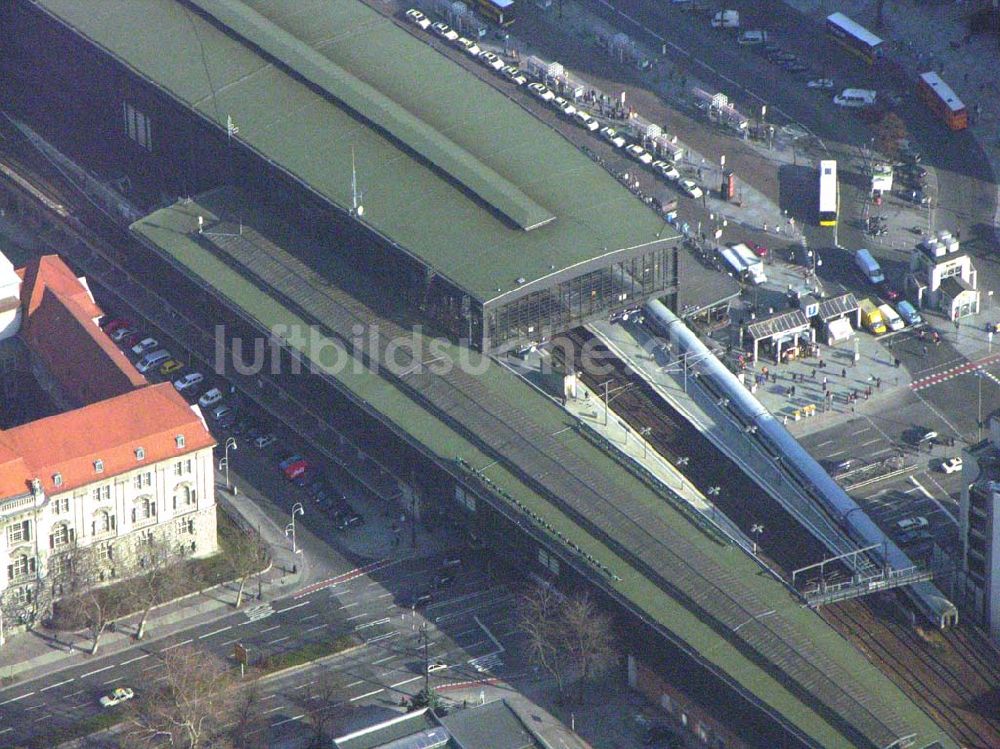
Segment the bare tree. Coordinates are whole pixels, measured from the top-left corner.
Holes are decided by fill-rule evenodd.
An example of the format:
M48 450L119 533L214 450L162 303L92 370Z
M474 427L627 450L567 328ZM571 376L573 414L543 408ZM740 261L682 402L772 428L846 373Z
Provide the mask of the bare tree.
M563 696L571 665L571 659L565 646L563 629L560 624L560 612L566 598L552 587L536 586L520 600L520 628L528 637L528 652L530 660L550 674L555 680L560 697Z
M267 546L263 541L259 534L248 532L238 533L230 548L230 559L239 581L239 586L235 605L237 609L241 606L246 585L249 580L254 574L258 574L266 566L268 558Z
M321 668L311 683L303 689L294 691L293 702L302 709L304 716L303 721L310 726L312 735L308 746L312 749L318 749L331 746L333 726L337 724L340 716L341 697L344 686L343 679L329 669Z
M528 637L529 657L555 679L560 696L564 696L565 686L573 675L579 678L579 699L583 698L583 691L588 681L604 673L615 665L618 659L611 618L599 610L587 594L582 594L567 598L553 588L538 586L521 600L520 627Z
M227 732L228 740L239 749L268 749L269 725L261 710L262 690L259 678L252 678L240 687L232 702L232 726Z
M92 640L91 655L97 654L102 636L112 621L129 612L130 598L126 586L107 584L124 573L128 574L128 570L123 569L111 546L82 546L76 545L60 555L58 564L52 576L60 597L58 603L61 625L68 628L86 627Z
M606 673L618 662L618 655L610 616L599 610L588 594L584 593L567 599L560 612L560 621L563 627L566 644L580 678L579 683L579 700L583 699L585 686L590 680Z
M223 660L209 652L183 645L165 653L161 680L150 684L146 690L140 690L133 703L123 731L126 747L147 747L158 742L186 749L207 749L211 747L232 746L224 727L234 715L234 682Z
M899 152L900 141L907 137L906 126L899 116L890 111L877 125L874 132L875 148L889 159L895 159Z
M133 610L141 613L135 636L138 640L143 639L148 617L153 607L174 597L182 585L184 568L182 564L183 558L175 547L164 536L150 534L147 539L139 542L133 550L128 572L132 574L127 586Z

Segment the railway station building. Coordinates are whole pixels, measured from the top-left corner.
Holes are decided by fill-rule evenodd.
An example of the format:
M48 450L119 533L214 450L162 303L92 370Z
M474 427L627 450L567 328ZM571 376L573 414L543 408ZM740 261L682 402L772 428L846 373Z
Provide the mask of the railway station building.
M385 341L416 334L416 345L392 368L327 367L305 377L289 374L289 364L322 357L306 344L287 339L266 354L281 359L274 380L227 371L232 386L265 409L275 407L257 395L280 383L280 396L302 405L303 419L286 424L316 445L363 440L367 453L387 456L417 515L439 508L473 541L518 572L569 588L585 585L620 615L631 652L656 655L659 670L715 707L735 732L761 747L886 747L916 735L919 747L955 744L908 696L749 556L691 517L684 500L584 432L560 405L487 355L659 297L678 307L677 239L663 221L590 160L508 98L386 16L355 0L322 3L322 12L302 13L300 0L144 0L80 3L76 0L15 0L0 7L4 94L17 115L72 155L132 187L134 204L151 208L130 223L120 251L142 265L166 303L250 340L298 325L318 331L324 352L350 348L353 330L378 327L384 334L370 358L385 357ZM423 365L424 342L443 331L448 335L433 353L471 364L442 371Z

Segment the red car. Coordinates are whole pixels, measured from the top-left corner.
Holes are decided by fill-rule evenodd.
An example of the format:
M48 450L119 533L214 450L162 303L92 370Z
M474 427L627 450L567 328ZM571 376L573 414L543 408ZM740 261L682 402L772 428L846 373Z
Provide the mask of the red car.
M766 257L768 254L768 248L754 242L750 241L746 241L745 243L757 256L762 257Z
M294 480L306 472L310 465L304 460L302 460L291 464L284 468L283 471L287 479Z
M887 301L897 301L900 297L900 292L887 284L883 284L879 289L880 296L884 297Z
M128 319L122 318L115 318L104 324L102 326L106 333L110 335L120 328L134 328L134 323Z

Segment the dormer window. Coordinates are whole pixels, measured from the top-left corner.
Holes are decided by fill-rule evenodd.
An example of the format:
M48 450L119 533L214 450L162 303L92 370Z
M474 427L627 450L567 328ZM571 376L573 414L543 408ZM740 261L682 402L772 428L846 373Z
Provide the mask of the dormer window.
M94 467L95 473L103 473L104 469L104 465L103 460L99 459L94 461Z
M145 451L143 447L139 447L135 449L135 456L137 461L141 461L145 459Z
M179 449L185 448L185 438L183 434L175 436L176 447Z
M53 475L53 483L55 487L61 487L63 483L63 478L60 472Z

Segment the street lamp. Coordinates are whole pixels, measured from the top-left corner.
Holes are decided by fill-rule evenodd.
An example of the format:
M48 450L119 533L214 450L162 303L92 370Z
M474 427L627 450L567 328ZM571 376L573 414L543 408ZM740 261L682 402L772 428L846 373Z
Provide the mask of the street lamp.
M224 457L220 463L220 465L224 464L225 469L226 485L227 491L231 491L229 475L229 464L228 453L230 449L237 450L238 446L235 437L228 437L223 448L225 452Z
M652 430L652 426L647 426L639 429L639 434L643 439L643 459L645 459L647 455L648 437Z
M295 519L297 515L304 515L304 508L302 504L298 502L293 505L291 512L291 522L287 525L285 530L286 536L290 536L292 540L292 548L293 554L301 553L301 550L297 548L296 539L296 523Z
M709 488L706 492L707 495L712 497L715 499L712 503L712 512L713 520L717 522L717 501L721 491L721 487L717 486L714 486Z
M765 529L763 524L757 523L751 525L750 534L758 538L762 535ZM753 553L756 554L757 552L757 540L753 540Z

